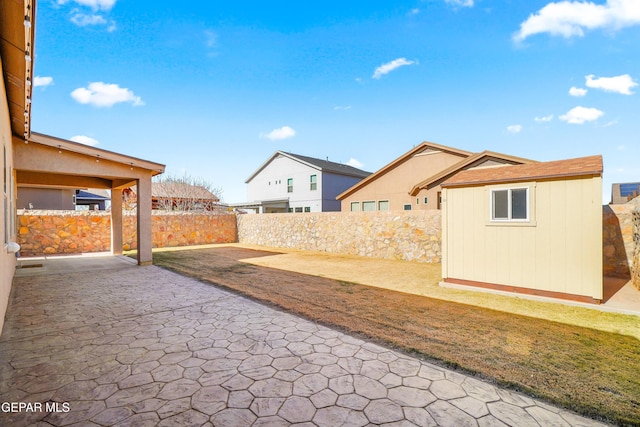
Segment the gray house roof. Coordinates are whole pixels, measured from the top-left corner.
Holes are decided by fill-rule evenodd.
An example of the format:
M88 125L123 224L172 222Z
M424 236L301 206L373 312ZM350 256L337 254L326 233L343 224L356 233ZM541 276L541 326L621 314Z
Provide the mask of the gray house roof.
M266 167L273 160L280 155L286 157L304 164L320 171L341 175L362 178L368 177L371 173L348 165L296 154L280 151L276 151L273 155L254 172L244 183L248 183Z

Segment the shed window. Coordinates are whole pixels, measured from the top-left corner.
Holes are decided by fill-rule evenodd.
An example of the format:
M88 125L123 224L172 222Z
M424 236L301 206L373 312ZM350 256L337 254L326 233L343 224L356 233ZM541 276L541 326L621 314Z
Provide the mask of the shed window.
M525 221L529 220L529 188L508 188L502 189L491 190L491 221Z
M375 201L364 201L362 204L362 210L365 211L375 211L376 209L376 205Z
M360 207L360 202L351 202L350 206L350 210L353 212L356 212L361 210Z

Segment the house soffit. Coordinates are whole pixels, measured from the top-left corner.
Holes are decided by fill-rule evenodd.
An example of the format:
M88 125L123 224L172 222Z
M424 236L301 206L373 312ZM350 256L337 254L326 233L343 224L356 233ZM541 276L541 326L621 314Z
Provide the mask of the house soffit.
M17 137L23 138L29 134L31 118L31 103L34 50L35 30L35 14L36 4L35 0L0 0L0 54L2 61L3 76L6 91L12 134Z
M73 186L77 188L89 187L100 188L119 188L130 185L139 179L147 179L164 171L164 165L128 156L41 134L33 133L28 144L24 144L18 136L13 138L14 166L16 170L17 185L39 185L65 187Z

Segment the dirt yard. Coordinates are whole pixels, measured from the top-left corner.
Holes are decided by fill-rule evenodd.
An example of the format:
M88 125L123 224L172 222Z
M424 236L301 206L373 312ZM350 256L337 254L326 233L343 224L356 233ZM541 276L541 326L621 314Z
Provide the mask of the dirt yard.
M605 329L617 327L633 329L638 327L638 316L613 315L580 308L552 304L544 310L578 312L594 319L601 317L609 318L600 330L494 309L488 309L470 300L464 303L423 296L435 293L440 273L421 264L403 263L406 272L395 279L405 293L377 287L376 283L390 267L385 261L373 260L372 264L360 259L335 263L330 273L333 278L320 277L328 272L319 270L320 254L288 255L232 245L207 249L154 252L154 263L281 308L324 324L334 326L477 375L587 415L623 424L640 424L640 378L640 345L638 338ZM375 286L367 286L340 279L341 273L353 277L358 270ZM519 311L538 310L540 303L511 298L513 304L522 303ZM483 294L481 298L496 299L494 295ZM439 290L454 295L451 290ZM298 269L308 274L292 271Z

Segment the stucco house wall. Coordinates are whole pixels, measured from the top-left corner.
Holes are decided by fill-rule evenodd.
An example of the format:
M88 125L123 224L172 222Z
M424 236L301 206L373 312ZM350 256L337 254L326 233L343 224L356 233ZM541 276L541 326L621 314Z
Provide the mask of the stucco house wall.
M445 183L443 198L443 278L446 282L464 284L572 299L582 299L591 302L603 299L602 222L602 176L572 176L563 178L543 179L450 187ZM491 189L529 188L529 220L520 222L497 222L491 220ZM517 168L520 166L507 166L502 168Z
M437 189L421 192L415 197L410 195L409 191L417 182L457 163L466 156L460 154L427 148L422 151L411 155L405 160L376 177L341 199L341 211L351 211L351 202L359 202L361 209L363 201L376 201L376 211L379 201L389 201L389 210L395 211L404 210L404 205L411 205L411 210L426 210L437 209ZM424 201L426 196L428 200L425 205Z
M3 201L0 205L0 301L0 332L3 324L10 293L12 280L15 269L16 261L15 254L8 251L8 243L15 240L15 222L13 202L15 188L13 174L12 138L6 90L4 84L4 79L0 78L0 168L0 175L0 190ZM2 73L2 64L0 60L0 77Z
M24 187L18 187L17 196L17 209L44 209L67 210L74 210L75 206L74 201L75 189L64 189Z

